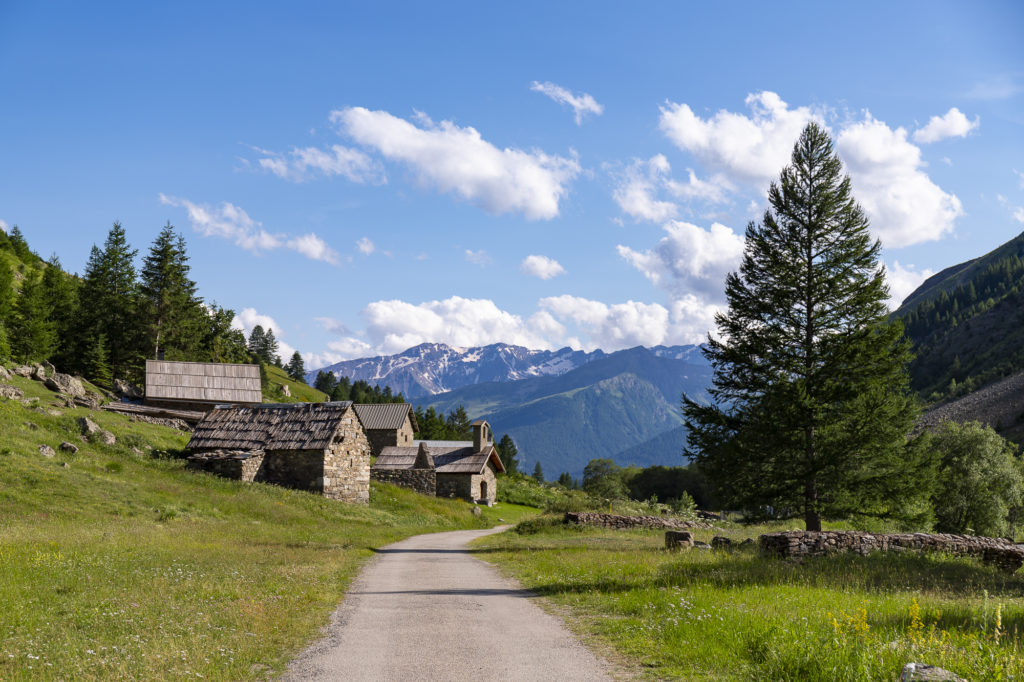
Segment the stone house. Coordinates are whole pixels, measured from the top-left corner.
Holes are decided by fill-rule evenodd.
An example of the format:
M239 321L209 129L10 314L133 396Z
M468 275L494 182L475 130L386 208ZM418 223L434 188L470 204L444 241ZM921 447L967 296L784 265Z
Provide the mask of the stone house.
M409 403L385 403L383 404L355 404L355 408L368 438L373 456L379 456L384 448L390 446L413 446L414 434L418 429L414 411Z
M145 401L147 405L168 408L201 411L207 411L218 405L228 404L245 405L259 405L263 402L259 366L254 364L183 362L156 360L146 360Z
M370 446L352 402L338 402L279 404L265 404L254 406L216 406L197 424L187 447L192 453L188 459L188 467L240 480L271 483L321 494L329 498L348 502L369 503Z
M506 472L492 441L490 426L486 421L478 420L472 424L473 441L416 441L410 446L389 446L384 448L371 469L372 479L412 488L418 492L444 497L458 497L482 504L492 505L496 498L497 474Z

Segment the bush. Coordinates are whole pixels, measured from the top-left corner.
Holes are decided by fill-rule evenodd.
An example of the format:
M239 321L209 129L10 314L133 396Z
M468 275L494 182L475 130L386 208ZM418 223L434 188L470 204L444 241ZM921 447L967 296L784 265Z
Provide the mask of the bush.
M946 422L930 436L930 444L938 458L939 473L937 489L932 499L936 517L936 529L943 532L996 536L1006 535L1010 531L1009 518L1012 509L1024 504L1024 480L1020 462L1016 459L1013 446L996 433L992 428L976 422L964 424Z

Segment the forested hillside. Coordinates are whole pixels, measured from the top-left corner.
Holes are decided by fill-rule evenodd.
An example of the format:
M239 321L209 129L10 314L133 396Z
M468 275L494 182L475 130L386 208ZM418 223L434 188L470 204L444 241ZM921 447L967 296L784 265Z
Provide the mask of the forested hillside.
M1024 233L988 254L946 269L932 277L908 297L894 316L904 321L907 336L913 341L916 358L911 365L912 385L922 397L931 402L963 395L994 381L1024 369Z
M124 228L115 222L102 246L93 246L84 272L79 276L66 273L55 255L45 262L32 251L17 226L8 235L0 230L0 358L11 358L19 362L50 361L62 371L80 374L99 386L110 387L115 378L141 383L146 359L162 356L169 360L229 362L251 362L260 354L251 352L241 331L231 328L234 312L202 299L190 274L185 239L170 225L165 226L144 257L140 269L136 269L137 250L130 246Z

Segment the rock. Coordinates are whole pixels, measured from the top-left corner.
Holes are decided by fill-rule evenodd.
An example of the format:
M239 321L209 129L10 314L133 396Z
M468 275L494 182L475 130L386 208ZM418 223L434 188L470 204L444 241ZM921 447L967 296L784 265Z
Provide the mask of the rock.
M100 399L93 393L88 392L82 396L77 396L73 398L74 405L85 407L91 409L97 409L100 404Z
M11 375L9 371L2 365L0 365L0 380L6 381L10 379Z
M0 397L10 400L20 400L24 395L23 391L15 386L7 385L0 385Z
M44 381L47 377L47 371L45 367L41 364L37 364L31 368L31 378L38 381Z
M106 430L100 430L96 436L100 441L106 445L113 445L116 443L116 439L115 435L111 432Z
M688 531L665 531L665 544L666 548L671 550L692 547L694 543L694 537L692 532Z
M18 366L11 370L12 373L25 378L31 378L33 373L33 368L29 366Z
M733 543L731 539L727 537L723 536L714 536L712 539L711 546L712 548L721 549L730 549Z
M39 426L33 422L27 421L24 424L26 427L32 430L38 430Z
M747 546L754 545L755 541L751 538L747 538L740 543L741 546Z
M46 387L58 393L62 393L75 397L81 397L85 396L87 392L79 378L66 374L57 373L52 376L43 378L42 381Z
M48 445L39 445L39 449L40 454L47 458L51 458L55 456L55 451Z
M51 416L56 417L62 416L63 414L64 413L59 410L51 408L45 410L46 413Z
M291 397L290 389L288 385L282 385L282 394L287 397Z
M72 454L78 453L79 449L76 445L69 442L65 441L59 445L59 450Z
M472 508L472 512L474 516L478 517L482 516L482 511L479 506L475 506Z
M707 543L699 541L695 541L693 546L696 548L703 549L711 549L711 545Z
M21 401L22 404L27 407L31 407L40 401L38 397L32 397L30 398L26 398Z
M83 434L93 434L98 432L101 430L99 426L88 417L80 417L77 421L80 429Z
M113 389L116 396L130 400L140 400L144 397L144 393L142 389L129 382L119 379L115 379Z
M948 670L927 664L913 663L907 664L902 670L899 680L902 682L966 682L965 679Z

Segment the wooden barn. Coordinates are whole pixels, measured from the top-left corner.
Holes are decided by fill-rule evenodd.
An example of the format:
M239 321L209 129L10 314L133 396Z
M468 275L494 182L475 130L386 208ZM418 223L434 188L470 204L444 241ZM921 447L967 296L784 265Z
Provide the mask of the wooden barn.
M497 474L504 473L505 469L492 442L490 426L486 421L479 420L473 423L473 441L416 441L410 446L390 446L384 448L371 469L372 479L408 487L422 493L445 497L458 497L489 506L496 500Z
M418 428L414 411L409 403L385 403L383 404L356 404L355 408L368 438L373 456L379 456L384 448L390 446L413 446L414 435Z
M318 493L330 498L348 502L369 503L370 446L352 402L340 402L272 404L253 406L218 406L209 411L196 427L187 447L192 452L188 464L189 468L247 481L265 482Z
M209 363L146 360L145 404L166 408L207 411L220 404L255 405L262 403L262 396L259 366L251 364Z

